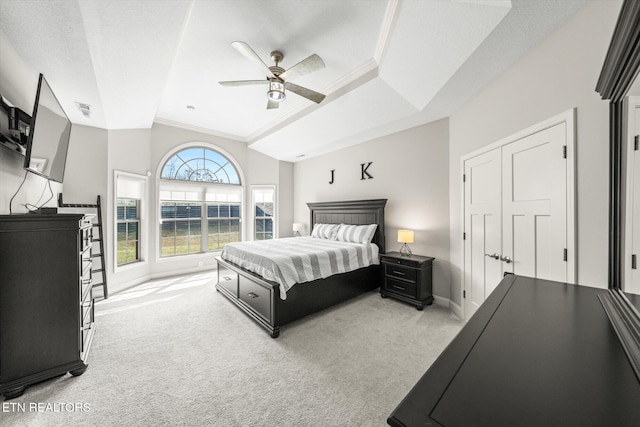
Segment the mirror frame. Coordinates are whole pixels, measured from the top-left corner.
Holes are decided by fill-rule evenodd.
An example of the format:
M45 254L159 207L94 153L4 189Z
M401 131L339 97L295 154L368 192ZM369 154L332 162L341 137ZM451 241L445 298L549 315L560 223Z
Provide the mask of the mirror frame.
M610 101L610 123L609 142L610 146L609 213L609 264L608 287L612 289L621 289L623 268L624 194L624 181L625 173L623 161L624 133L623 101L640 70L640 2L633 0L625 0L623 4L596 88L602 99Z
M610 167L609 176L609 220L608 293L599 295L599 298L639 380L640 380L640 315L623 293L624 243L625 180L624 99L640 70L640 0L624 0L599 79L596 88L602 99L610 101L609 134Z

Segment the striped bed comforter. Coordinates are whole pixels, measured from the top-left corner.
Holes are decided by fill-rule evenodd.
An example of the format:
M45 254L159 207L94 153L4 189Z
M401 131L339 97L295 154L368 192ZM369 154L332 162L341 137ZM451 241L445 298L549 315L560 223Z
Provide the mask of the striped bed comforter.
M286 292L296 283L302 283L328 277L332 275L351 271L371 265L379 265L378 246L372 243L368 244L353 243L310 237L292 237L271 240L240 242L225 244L221 254L221 258L260 275L264 278L279 283L281 299L286 299Z

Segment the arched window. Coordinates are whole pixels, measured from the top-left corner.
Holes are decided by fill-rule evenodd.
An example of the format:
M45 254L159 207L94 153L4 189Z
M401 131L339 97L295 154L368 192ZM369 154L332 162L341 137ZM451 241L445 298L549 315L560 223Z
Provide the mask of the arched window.
M241 241L242 202L243 188L241 184L241 174L230 158L214 149L202 146L191 146L182 149L169 156L165 162L160 164L160 180L158 184L160 224L160 257L168 257L218 251L227 243Z
M220 153L211 149L202 147L190 147L182 150L175 154L166 161L162 169L161 178L166 179L190 181L224 184L240 184L240 180L239 175L236 169L229 159Z

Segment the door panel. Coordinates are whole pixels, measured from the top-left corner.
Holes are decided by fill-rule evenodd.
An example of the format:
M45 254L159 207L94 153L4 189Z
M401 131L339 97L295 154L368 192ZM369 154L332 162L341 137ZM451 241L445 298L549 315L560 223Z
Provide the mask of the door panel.
M540 145L536 145L517 151L510 153L512 157L511 161L513 165L512 170L513 176L512 183L512 199L514 202L523 201L548 200L548 190L551 185L548 170L547 160L551 154L550 145L544 143Z
M567 265L564 259L564 250L567 246L567 214L566 207L567 199L566 160L563 156L563 147L566 141L566 124L562 123L526 137L502 147L502 172L503 176L502 207L503 223L502 254L511 258L513 262L505 266L505 270L521 275L564 282L567 280Z
M467 183L465 194L465 228L467 235L465 241L465 312L469 318L499 282L502 275L500 261L486 256L488 254L500 253L501 240L500 236L501 220L500 195L501 189L500 176L501 170L500 150L494 150L465 161L464 166Z
M536 235L535 239L536 243L535 248L536 268L535 277L547 277L553 274L553 262L552 249L553 245L551 239L551 217L547 215L535 215L535 229Z

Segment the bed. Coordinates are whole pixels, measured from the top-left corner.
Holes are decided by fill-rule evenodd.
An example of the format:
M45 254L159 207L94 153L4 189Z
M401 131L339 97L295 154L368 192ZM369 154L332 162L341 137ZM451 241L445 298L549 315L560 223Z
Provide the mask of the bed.
M230 261L216 256L218 277L217 290L268 332L272 338L278 337L282 326L305 316L332 306L378 288L382 282L381 268L379 263L352 271L333 275L323 278L301 283L297 283L286 290L286 295L281 295L281 284L273 280L269 280ZM348 224L359 225L378 224L372 240L377 246L380 254L385 252L384 210L387 199L367 200L309 203L311 229L316 224Z

